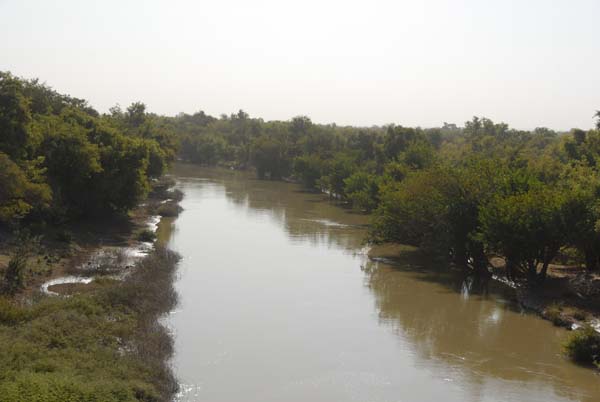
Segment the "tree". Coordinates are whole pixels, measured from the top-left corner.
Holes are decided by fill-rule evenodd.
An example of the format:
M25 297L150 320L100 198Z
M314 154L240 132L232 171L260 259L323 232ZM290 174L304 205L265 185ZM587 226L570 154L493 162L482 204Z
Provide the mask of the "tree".
M565 225L568 229L567 234L568 244L578 249L584 255L586 268L590 271L596 271L600 266L600 175L591 167L579 164L571 167L567 167L561 176L559 181L556 185L565 197L564 210Z
M70 211L72 215L78 215L85 212L90 205L88 198L91 194L86 190L94 188L91 182L95 174L102 172L99 146L90 142L85 128L74 122L69 122L67 116L45 116L36 123L38 129L43 133L44 139L40 147L39 153L44 157L44 166L47 170L48 180L52 188L54 197L53 202L54 206L57 210L63 207Z
M203 165L214 166L220 161L227 160L229 147L225 139L220 136L208 134L202 134L198 135L190 135L182 138L181 147L181 154L186 160Z
M0 285L0 293L6 293L12 295L23 288L25 285L25 273L28 260L39 245L39 238L31 237L28 232L18 232L16 238L17 240L16 245L6 268L2 282Z
M463 166L441 165L410 173L403 181L381 186L381 202L375 213L372 235L377 241L391 241L410 244L428 250L428 252L450 258L459 267L484 274L489 264L485 251L485 245L479 234L481 229L480 212L491 200L495 195L503 195L528 187L528 179L519 172L511 169L499 161L475 158L464 162Z
M409 145L422 137L422 135L412 128L407 128L400 126L388 126L384 139L383 148L387 160L393 160L399 157L400 153L404 151Z
M359 171L354 173L349 177L344 180L345 186L344 191L354 207L364 211L369 212L376 208L379 202L379 182L377 176L368 173L364 171Z
M313 125L311 119L306 116L296 116L291 120L290 127L290 131L292 135L292 138L296 143L300 137L306 136Z
M295 176L299 178L303 184L308 189L316 189L318 181L321 177L325 168L325 161L319 156L315 154L305 154L294 159L293 171Z
M519 271L525 273L530 284L534 284L545 279L549 264L556 256L561 247L567 243L567 237L568 229L565 224L564 215L565 195L546 186L506 197L496 196L493 201L480 211L480 217L482 224L482 236L491 249L506 257L507 276L514 279Z
M26 157L27 153L27 147L30 136L28 126L31 121L31 116L29 106L29 102L23 94L23 86L21 81L14 77L9 73L0 72L0 150L15 159L21 159Z
M28 164L28 168L24 170L14 162L5 154L0 151L0 224L6 224L13 223L25 217L31 212L35 210L42 210L48 207L51 200L51 192L49 186L43 182L43 170L39 169L38 165L40 161L32 162Z
M285 157L285 151L283 143L272 137L262 135L254 140L251 145L251 160L257 170L257 174L260 179L264 179L267 175L271 179L281 179L287 170L287 161Z
M414 141L409 144L401 154L400 159L405 165L413 169L423 169L430 166L434 160L434 151L431 145L425 141Z
M356 167L354 159L346 154L339 153L326 165L324 173L319 182L319 186L328 193L331 198L346 199L345 186L345 180L352 175Z
M128 107L125 115L125 119L129 127L135 128L139 128L146 120L146 105L141 102L134 102Z

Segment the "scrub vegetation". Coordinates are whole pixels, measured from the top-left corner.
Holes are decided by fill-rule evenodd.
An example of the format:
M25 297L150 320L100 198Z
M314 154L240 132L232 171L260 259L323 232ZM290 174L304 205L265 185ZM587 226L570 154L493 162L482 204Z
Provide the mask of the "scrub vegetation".
M98 287L92 292L75 294L68 298L44 297L29 305L20 305L6 298L0 298L0 402L33 401L169 401L178 387L167 363L172 351L172 338L157 321L159 316L171 310L177 302L172 283L178 257L175 253L159 248L140 262L125 280Z

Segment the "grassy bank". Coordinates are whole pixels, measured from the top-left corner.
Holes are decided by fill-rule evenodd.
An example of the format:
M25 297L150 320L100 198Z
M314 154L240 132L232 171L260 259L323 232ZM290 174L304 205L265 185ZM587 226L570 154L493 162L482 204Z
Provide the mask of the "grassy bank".
M18 305L7 299L0 299L0 402L23 401L169 401L178 387L166 361L172 352L172 339L158 321L159 316L169 311L176 303L176 295L172 284L178 256L170 251L159 248L138 263L132 273L123 282L113 282L84 294L76 294L67 298L44 298L29 305Z

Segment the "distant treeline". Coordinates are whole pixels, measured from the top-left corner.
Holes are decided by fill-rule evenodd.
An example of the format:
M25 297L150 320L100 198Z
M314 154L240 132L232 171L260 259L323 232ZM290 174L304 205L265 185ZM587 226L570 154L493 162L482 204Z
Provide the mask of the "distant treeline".
M414 244L429 252L450 259L458 266L487 273L490 256L499 255L505 257L508 277L522 278L536 284L544 279L549 265L562 252L573 261L584 263L590 271L597 269L600 262L600 113L596 113L598 129L586 131L575 129L568 133L558 133L544 127L529 131L512 129L506 124L475 117L462 127L446 123L440 128L425 129L396 126L365 128L313 124L308 117L297 117L289 121L265 121L252 118L242 111L236 114L214 118L200 112L193 115L181 114L173 119L173 127L180 141L180 156L186 160L207 165L223 164L231 166L255 168L259 178L295 178L307 188L325 192L359 210L373 213L372 240Z
M0 71L0 225L13 226L23 222L40 221L60 222L69 219L126 211L136 205L148 192L150 181L160 176L176 154L177 143L173 133L166 128L166 120L146 113L144 104L134 103L125 111L114 107L108 115L101 115L83 100L60 94L37 80L25 80Z

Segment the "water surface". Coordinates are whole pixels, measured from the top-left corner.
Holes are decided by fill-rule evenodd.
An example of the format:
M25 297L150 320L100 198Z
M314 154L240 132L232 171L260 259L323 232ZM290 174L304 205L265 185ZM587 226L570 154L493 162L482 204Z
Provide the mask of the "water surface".
M183 255L177 287L181 303L168 320L175 333L174 369L183 386L179 401L321 402L446 401L600 401L600 378L591 370L574 365L560 355L560 344L567 332L516 308L502 292L491 291L487 296L461 290L461 282L450 276L433 275L427 268L409 262L394 266L368 260L364 252L365 217L329 204L321 195L305 193L294 184L256 180L245 173L204 169L188 165L177 165L173 171L185 196L182 204L184 211L174 223L169 245Z

